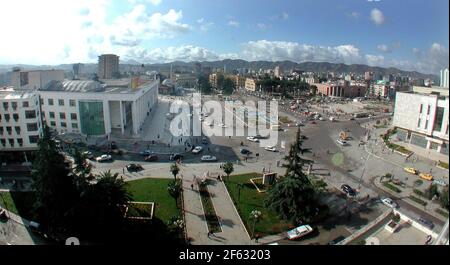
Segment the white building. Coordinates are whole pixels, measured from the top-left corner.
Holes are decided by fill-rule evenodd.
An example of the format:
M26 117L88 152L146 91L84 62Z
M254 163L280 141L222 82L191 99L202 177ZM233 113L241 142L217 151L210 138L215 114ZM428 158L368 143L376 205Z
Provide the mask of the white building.
M274 70L274 76L278 78L279 78L283 77L284 73L282 66L276 66Z
M449 97L440 95L435 92L431 94L408 92L397 92L394 114L393 124L397 129L397 138L413 151L434 159L448 160L449 145Z
M442 69L440 72L440 86L442 87L449 88L449 70L447 67L446 69Z
M66 81L60 82L56 81L45 88L41 89L37 92L40 95L45 122L52 128L60 132L77 133L88 136L108 136L112 133L129 135L139 133L146 118L153 110L158 99L158 90L159 80L144 80L137 78L131 79L107 80L103 83L92 81Z
M43 70L23 71L17 70L12 72L11 81L11 85L17 90L21 89L25 89L29 90L38 89L44 87L49 83L54 80L61 81L65 78L63 70Z
M12 87L7 88L0 88L0 151L19 151L33 150L37 148L37 143L42 134L42 125L40 116L39 97L36 93L29 91L14 91Z

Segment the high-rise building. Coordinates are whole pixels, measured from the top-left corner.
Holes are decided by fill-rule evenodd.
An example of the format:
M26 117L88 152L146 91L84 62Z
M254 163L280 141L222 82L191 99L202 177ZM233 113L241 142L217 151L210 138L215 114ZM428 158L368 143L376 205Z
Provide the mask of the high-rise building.
M274 72L275 77L279 78L283 76L283 71L282 67L278 65L278 66L275 67Z
M84 65L80 63L77 63L73 65L73 79L79 79L84 72Z
M449 88L449 70L447 67L446 69L442 69L440 72L440 86L442 87Z
M374 75L373 72L365 72L364 79L367 81L373 80Z
M198 75L199 73L200 75L202 71L202 67L201 64L197 62L197 63L194 64L194 73Z
M98 65L98 75L99 79L111 79L115 77L119 74L119 56L112 54L106 54L99 56Z

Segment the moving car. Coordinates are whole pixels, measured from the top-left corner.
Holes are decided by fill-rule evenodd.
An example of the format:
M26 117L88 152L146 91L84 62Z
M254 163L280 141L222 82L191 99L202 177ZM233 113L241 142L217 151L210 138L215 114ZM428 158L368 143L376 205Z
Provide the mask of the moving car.
M175 160L182 159L183 157L183 155L179 154L172 154L171 156L170 154L169 160Z
M148 162L156 161L158 160L158 156L153 154L151 155L150 155L144 158L145 161Z
M222 123L223 124L219 124L219 127L226 128L227 126L226 125Z
M417 170L414 168L409 167L405 167L404 170L405 171L411 174L416 175L418 174Z
M340 145L345 146L349 145L348 144L347 141L341 139L337 139L337 141Z
M208 142L207 138L202 138L202 144L206 144L204 145L208 144Z
M130 164L126 166L127 171L130 172L136 172L144 170L144 169L141 165L137 164Z
M420 217L416 220L421 224L425 226L430 229L433 229L434 228L434 224L430 221L421 216L422 217Z
M355 196L356 194L355 190L352 188L347 184L343 184L341 187L342 191L344 191L347 195L351 196Z
M288 239L293 240L298 239L312 232L314 230L308 225L303 225L301 226L300 226L287 232Z
M346 238L343 236L338 236L338 237L334 239L329 242L328 241L328 245L335 245L344 240Z
M96 161L99 162L103 162L112 160L112 159L111 155L105 154L102 155L96 158Z
M197 154L201 152L203 149L204 148L200 146L196 146L192 151L193 154Z
M240 153L246 155L251 154L251 151L247 149L242 149L241 148Z
M392 199L388 198L384 198L380 201L384 204L389 207L394 209L398 207L397 203L395 203Z
M420 172L419 177L425 180L431 181L433 180L433 176L431 174L427 173L421 173Z
M149 150L143 150L145 151L141 151L140 154L140 155L144 156L148 156L154 153L155 152L153 152Z
M115 141L113 141L110 143L110 147L113 151L114 150L118 149L117 145Z
M254 142L259 142L259 139L255 137L251 136L247 137L247 140Z
M209 155L205 155L201 157L201 161L206 162L210 162L217 161L217 158L214 156Z
M278 151L275 146L269 146L265 147L266 152L267 151L274 152L278 152Z

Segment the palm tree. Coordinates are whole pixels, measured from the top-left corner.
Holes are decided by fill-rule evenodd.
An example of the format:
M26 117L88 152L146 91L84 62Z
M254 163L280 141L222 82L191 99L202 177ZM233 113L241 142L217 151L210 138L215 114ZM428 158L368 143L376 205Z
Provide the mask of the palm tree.
M176 179L176 177L180 170L177 164L175 163L171 165L170 170L170 171L174 177L175 181Z
M175 199L176 206L178 209L178 199L180 195L182 190L182 186L180 181L179 180L175 180L169 183L167 188L170 195Z
M233 164L230 162L225 162L227 163L223 164L222 168L224 172L227 176L227 181L229 177L229 176L234 170Z

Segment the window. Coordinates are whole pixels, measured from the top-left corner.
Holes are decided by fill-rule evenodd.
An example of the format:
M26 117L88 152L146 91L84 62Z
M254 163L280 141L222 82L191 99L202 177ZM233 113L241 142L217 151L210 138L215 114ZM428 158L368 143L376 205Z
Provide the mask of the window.
M19 119L19 115L16 113L13 114L13 119L17 122Z
M15 144L14 139L8 139L9 143L11 147L14 147L14 142Z
M23 139L19 138L18 137L17 141L19 145L19 146L23 146Z
M442 129L442 127L444 119L444 107L437 107L435 115L435 118L433 128L434 126L433 130L436 131L440 132Z
M53 119L55 118L55 113L53 112L49 112L49 117Z
M9 122L10 118L10 114L4 114L6 122Z
M417 126L419 129L421 125L421 119L419 118Z
M427 129L428 125L428 120L426 120L425 125L425 129Z
M75 100L71 100L73 99L69 100L69 104L71 107L75 107L76 105L76 104Z
M29 106L29 102L27 101L23 101L22 106L24 108L30 107Z
M38 142L39 138L39 136L37 135L33 135L35 136L29 136L29 142L32 144L34 144Z
M73 120L77 120L77 114L75 113L71 113L71 119Z
M27 126L27 130L28 132L37 131L38 129L38 124L36 123L28 123Z
M50 124L52 127L56 126L56 122L55 121L51 121Z
M63 99L59 99L58 102L59 106L64 106L64 100Z
M17 108L17 102L12 102L12 106L13 110L16 110Z
M0 127L0 135L3 135L4 131L3 127Z
M7 102L3 102L3 108L6 110L8 110L9 106L9 103Z
M423 110L423 104L420 104L420 108L419 113L421 114Z
M65 113L62 112L58 114L61 114L59 115L60 119L66 119L66 117Z
M21 132L21 127L19 126L15 126L15 131L17 135L18 133L18 136Z
M3 147L5 147L6 143L6 140L4 139L0 139L0 141Z
M26 109L25 114L26 119L31 119L36 118L36 111L34 110L27 110Z
M61 122L61 127L66 128L67 126L66 122Z
M77 123L73 123L71 124L73 129L78 129L78 124Z
M13 134L12 133L12 127L8 126L7 125L6 129L9 135Z
M48 105L53 106L54 104L53 99L48 99Z
M429 104L427 110L427 115L431 114L430 113L431 106Z

